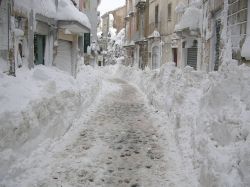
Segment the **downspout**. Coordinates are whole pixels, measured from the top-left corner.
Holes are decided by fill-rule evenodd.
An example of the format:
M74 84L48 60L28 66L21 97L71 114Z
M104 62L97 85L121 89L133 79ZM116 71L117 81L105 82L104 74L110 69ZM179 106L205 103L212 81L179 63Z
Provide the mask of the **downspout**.
M248 0L248 4L247 15L248 13L247 18L247 37L250 37L250 0Z
M9 75L16 76L15 67L14 48L14 34L12 30L13 28L11 27L12 23L11 21L12 9L12 3L11 1L13 0L8 0L7 5L8 19L7 17L8 21L8 60L10 64Z

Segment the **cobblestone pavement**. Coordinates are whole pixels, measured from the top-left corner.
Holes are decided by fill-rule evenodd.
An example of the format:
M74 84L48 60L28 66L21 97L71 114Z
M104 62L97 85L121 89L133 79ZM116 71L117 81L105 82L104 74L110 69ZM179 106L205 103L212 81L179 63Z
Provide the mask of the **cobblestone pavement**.
M167 166L167 162L164 158L164 153L159 142L159 134L152 124L151 113L146 104L143 95L133 86L119 79L112 79L111 82L120 87L119 91L110 93L101 99L96 111L94 111L77 138L73 144L68 145L64 151L55 155L59 162L55 164L51 180L59 186L101 186L113 187L123 186L133 187L146 186L144 187L170 186L166 177Z

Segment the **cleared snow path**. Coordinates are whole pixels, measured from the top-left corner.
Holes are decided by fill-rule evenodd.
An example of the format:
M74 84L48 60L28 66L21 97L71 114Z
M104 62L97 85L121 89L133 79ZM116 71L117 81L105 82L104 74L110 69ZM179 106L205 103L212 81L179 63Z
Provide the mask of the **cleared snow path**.
M82 118L77 120L71 130L60 141L51 143L50 148L41 148L20 164L16 169L20 174L16 176L12 169L11 183L4 183L8 186L37 186L45 187L49 186L67 187L71 186L78 187L105 186L110 187L114 186L143 187L188 186L188 179L183 175L181 169L178 173L175 161L178 160L174 147L173 137L166 136L167 132L161 132L161 128L163 124L159 124L156 119L160 117L160 113L147 106L144 95L133 86L122 80L118 79L111 79L107 81L111 88L116 88L99 98L99 101L87 112L82 114ZM164 123L161 119L159 123ZM171 160L171 154L173 155Z
M85 129L82 129L76 141L71 145L66 148L66 151L58 155L58 159L63 161L55 166L55 171L59 168L63 169L63 172L56 172L54 178L63 184L67 183L73 186L129 186L133 187L140 186L165 186L169 183L166 177L167 163L164 159L164 154L160 145L157 140L158 134L152 125L150 117L150 113L144 103L144 99L140 93L132 86L121 80L115 79L111 82L120 85L120 90L109 94L103 97L97 110L89 120ZM82 160L84 156L92 161ZM82 166L73 167L72 163Z

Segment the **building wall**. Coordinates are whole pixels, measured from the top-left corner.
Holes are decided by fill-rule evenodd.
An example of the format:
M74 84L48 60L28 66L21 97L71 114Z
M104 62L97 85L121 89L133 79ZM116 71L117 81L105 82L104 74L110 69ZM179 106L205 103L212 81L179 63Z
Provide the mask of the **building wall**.
M127 35L126 40L129 42L131 42L135 36L136 30L136 20L135 11L136 13L135 8L135 0L126 0L126 13L127 21L125 22L126 26L126 33Z
M8 16L8 9L7 0L2 0L0 7L0 42L1 40L0 45L0 50L8 50L8 18L7 20Z
M175 26L178 22L178 18L177 14L175 10L176 6L182 1L180 0L150 0L149 3L149 33L153 33L154 29L155 30L159 31L160 35L161 35L162 63L175 61L174 60L173 51L173 47L178 47L172 45L173 41L173 35ZM158 21L159 19L158 25L156 22L155 24L156 10L156 6L158 6Z
M113 24L113 26L116 30L117 28L117 33L122 29L125 27L125 21L124 19L126 15L126 7L124 4L124 6L114 10L110 11L106 13L101 17L102 19L102 31L105 36L108 34L110 24L109 23L110 19L109 15L112 14L114 19Z
M103 37L108 37L109 27L109 13L107 13L103 15L102 18L102 29Z
M2 0L0 6L0 58L5 59L3 60L7 62L8 58L8 24L8 20L6 18L8 17L7 0ZM5 63L4 64L0 64L1 70L5 71L4 72L9 70L9 64Z
M247 26L248 6L248 1L246 0L229 0L228 3L229 3L228 16L228 20L229 28L231 32L232 45L233 51L233 58L239 60L241 60L241 48L246 37L247 33Z
M122 6L124 7L121 7L113 11L112 12L114 19L114 23L113 27L117 29L117 32L121 31L120 30L124 28L125 23L124 18L126 15L126 6Z
M86 14L89 19L91 26L91 32L92 38L91 36L92 41L97 41L97 34L98 20L98 16L97 7L99 6L100 2L100 0L79 0L82 2L78 3L82 6L83 6L82 11Z

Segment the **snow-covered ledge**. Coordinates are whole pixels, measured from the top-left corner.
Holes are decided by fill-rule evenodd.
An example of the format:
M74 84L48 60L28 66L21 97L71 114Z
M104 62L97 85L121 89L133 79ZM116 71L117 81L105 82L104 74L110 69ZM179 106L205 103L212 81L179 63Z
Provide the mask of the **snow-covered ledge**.
M78 10L73 4L70 0L60 0L58 4L57 14L56 18L61 21L73 21L77 22L88 29L91 29L91 25L87 16L83 13Z
M181 18L180 22L175 26L175 31L176 33L185 31L186 30L194 31L198 31L200 30L202 21L201 22L202 14L202 10L196 7L192 6L186 9L182 17Z

